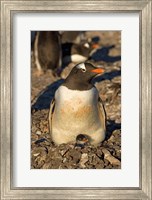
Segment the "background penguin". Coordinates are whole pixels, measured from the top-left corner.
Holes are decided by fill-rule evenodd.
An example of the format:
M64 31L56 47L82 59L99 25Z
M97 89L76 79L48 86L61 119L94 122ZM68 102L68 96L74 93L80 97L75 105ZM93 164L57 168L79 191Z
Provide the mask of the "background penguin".
M92 79L98 74L104 73L102 72L105 70L94 67L91 63L80 63L74 67L71 71L69 75L65 80L63 84L57 89L54 100L51 103L49 117L49 123L52 139L55 143L59 145L59 144L71 142L76 140L76 137L80 134L84 134L90 138L90 144L97 145L105 139L105 112L100 98L97 90L91 83Z
M91 51L89 43L85 41L84 41L79 44L71 43L63 43L62 46L62 53L63 65L62 69L63 68L66 66L71 62L75 63L84 62L88 59L90 52Z
M61 47L61 42L59 33L56 31L38 31L36 34L34 44L34 54L35 64L38 70L39 75L40 74L46 70L49 69L55 70L61 66L61 52L62 54Z

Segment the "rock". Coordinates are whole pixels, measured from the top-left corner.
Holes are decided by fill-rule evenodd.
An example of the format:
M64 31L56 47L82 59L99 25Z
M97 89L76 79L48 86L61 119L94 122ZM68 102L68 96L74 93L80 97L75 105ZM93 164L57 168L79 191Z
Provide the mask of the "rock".
M119 83L120 85L121 81L121 77L119 76L115 77L112 79L113 84L114 83ZM120 88L120 87L119 86L119 88Z
M119 124L121 123L121 118L118 118L114 121Z
M83 153L81 157L81 159L79 163L80 165L80 167L85 168L87 166L85 164L88 160L88 154L87 153Z
M103 169L104 167L104 162L103 161L99 163L97 163L95 167L97 168L95 169Z
M109 161L105 159L104 160L104 166L108 166L109 165Z
M113 132L113 134L116 138L119 134L120 135L121 132L120 129L115 130Z
M76 152L73 156L73 159L75 163L78 163L79 162L81 157L81 153L80 152Z
M37 129L38 128L34 125L33 124L31 129L32 133L35 133Z
M97 155L93 154L92 157L92 163L90 164L93 164L96 169L97 164L99 166L100 164L103 169L104 164L103 160L100 159Z
M71 149L69 152L70 156L71 156L73 161L75 162L73 163L78 163L79 162L81 157L81 153L75 149Z
M36 142L34 141L37 141L39 137L37 136L39 135L34 134L33 133L31 137L32 145Z
M116 150L120 150L120 146L117 145L113 145L113 148ZM121 142L117 143L120 144L120 143ZM115 142L115 144L116 144L116 143Z
M67 158L63 158L63 161L61 162L65 163L67 160Z
M110 154L110 152L106 149L102 149L102 151L104 154L104 159L108 160L112 165L120 165L120 161L116 158Z
M97 149L96 155L101 158L103 156L102 149L100 147L98 148Z
M38 135L41 135L41 131L37 130L39 131L36 131L37 136Z
M55 158L57 159L52 159L51 162L51 169L59 169L59 168L61 164L61 159L59 158Z
M50 163L45 163L42 167L42 169L50 169L51 167Z
M112 134L111 136L108 140L108 141L113 142L115 142L115 138Z
M66 147L67 149L67 145L65 144L61 144L60 146L59 144L59 148L58 146L59 150L65 150Z
M60 153L63 157L67 152L68 151L70 150L66 149L63 149L65 150L61 150Z
M116 151L116 157L121 160L121 152L120 151Z
M42 168L43 164L44 165L46 157L45 153L44 155L38 156L36 157L35 162L36 164L37 162L37 168Z
M112 169L113 168L112 165L110 165L110 164L106 166L105 169Z
M40 153L36 153L32 155L35 157L38 157L36 156L40 155Z

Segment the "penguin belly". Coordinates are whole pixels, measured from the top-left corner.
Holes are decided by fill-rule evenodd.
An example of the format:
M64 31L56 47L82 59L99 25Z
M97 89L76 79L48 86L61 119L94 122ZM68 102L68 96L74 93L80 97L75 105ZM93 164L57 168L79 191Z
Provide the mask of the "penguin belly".
M90 143L96 145L105 139L105 135L104 122L102 121L100 116L99 113L100 111L98 107L98 94L96 88L93 88L89 90L85 91L79 91L71 90L63 86L61 86L57 91L55 97L55 108L52 119L52 127L50 127L52 131L52 139L56 144L60 144L64 143L73 142L76 140L77 135L82 134L84 134L88 136Z

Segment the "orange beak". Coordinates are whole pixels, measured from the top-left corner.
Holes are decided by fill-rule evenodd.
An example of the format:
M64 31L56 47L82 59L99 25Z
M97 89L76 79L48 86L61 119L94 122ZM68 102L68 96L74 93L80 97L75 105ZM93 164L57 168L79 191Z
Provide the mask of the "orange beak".
M99 44L93 44L92 47L94 49L99 48Z
M88 140L89 139L85 138L84 137L83 142L88 142Z
M105 72L104 71L106 70L99 68L98 69L94 69L90 71L98 74Z

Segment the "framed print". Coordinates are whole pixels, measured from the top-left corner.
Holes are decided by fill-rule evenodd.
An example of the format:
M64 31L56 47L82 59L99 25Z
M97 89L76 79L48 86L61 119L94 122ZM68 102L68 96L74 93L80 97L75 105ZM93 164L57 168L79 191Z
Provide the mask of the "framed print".
M151 199L151 92L151 0L132 1L44 1L1 1L1 113L1 199L147 199Z

